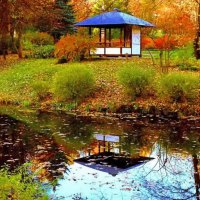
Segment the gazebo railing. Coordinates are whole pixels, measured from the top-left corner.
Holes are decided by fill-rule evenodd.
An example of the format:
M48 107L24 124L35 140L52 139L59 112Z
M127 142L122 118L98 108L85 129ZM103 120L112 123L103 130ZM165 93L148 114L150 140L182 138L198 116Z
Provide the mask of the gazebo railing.
M114 48L119 48L126 47L124 41L123 43L119 42L105 42L107 43L103 42L96 42L96 47L99 48L109 47Z

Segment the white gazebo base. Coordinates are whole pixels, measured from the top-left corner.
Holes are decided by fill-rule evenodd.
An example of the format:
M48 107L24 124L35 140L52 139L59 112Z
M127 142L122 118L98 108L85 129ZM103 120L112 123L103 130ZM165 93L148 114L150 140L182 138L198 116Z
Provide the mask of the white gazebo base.
M140 48L141 47L137 48L137 47L133 49L131 48L121 47L123 48L117 47L112 47L112 48L107 47L105 48L96 48L95 50L91 50L90 53L91 55L95 55L112 56L139 56L141 55Z

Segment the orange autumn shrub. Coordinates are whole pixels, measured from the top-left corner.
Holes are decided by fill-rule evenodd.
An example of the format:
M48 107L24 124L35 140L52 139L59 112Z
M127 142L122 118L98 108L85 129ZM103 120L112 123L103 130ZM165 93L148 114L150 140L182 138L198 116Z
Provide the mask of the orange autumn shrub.
M95 45L95 39L89 36L88 33L83 32L81 31L74 35L67 35L59 40L57 44L56 45L55 56L59 59L66 59L67 63L69 61L79 61L83 60L86 56L89 56L90 52L90 50L94 49Z
M167 35L165 35L162 37L161 37L154 39L154 44L156 49L163 50L171 50L177 47L178 46L178 42L175 38L171 37L166 34Z
M142 44L141 42L142 46L142 49L155 49L155 45L153 39L149 37L146 37L142 38Z
M146 37L142 38L142 49L150 49L167 50L171 50L179 46L178 39L174 37L170 36L166 34L164 36L153 39L154 38Z

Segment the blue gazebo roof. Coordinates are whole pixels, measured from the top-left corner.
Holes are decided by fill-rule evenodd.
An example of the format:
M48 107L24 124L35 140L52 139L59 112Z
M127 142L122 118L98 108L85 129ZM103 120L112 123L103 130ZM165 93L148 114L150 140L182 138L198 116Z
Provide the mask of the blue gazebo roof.
M111 12L107 12L93 17L85 20L81 22L75 24L75 26L84 27L107 27L127 25L133 25L145 27L154 27L154 25L150 23L139 18L137 18L133 16L122 12L116 9L115 10Z

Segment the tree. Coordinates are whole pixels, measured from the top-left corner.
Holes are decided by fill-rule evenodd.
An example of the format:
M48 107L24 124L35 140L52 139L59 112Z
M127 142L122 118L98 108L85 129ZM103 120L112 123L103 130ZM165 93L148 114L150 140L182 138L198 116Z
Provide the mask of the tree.
M1 35L0 40L0 50L4 58L5 59L6 59L7 47L7 39L9 31L9 11L10 13L9 5L9 1L7 0L0 0L0 37Z
M37 0L33 1L25 0L17 0L13 1L7 0L1 0L0 3L0 7L1 27L0 31L1 35L1 44L3 44L2 48L4 53L4 58L5 56L5 51L7 51L7 42L8 34L10 33L12 40L14 46L15 46L13 38L14 38L14 32L17 32L18 48L17 50L19 58L22 58L22 45L21 43L23 32L26 26L31 24L33 19L39 14L43 13L47 11L50 5L52 5L52 1L50 0Z
M200 57L200 38L199 40L200 34L200 0L163 0L137 0L139 1L130 0L129 4L129 8L131 12L136 16L152 22L160 27L160 22L157 20L162 19L163 23L162 27L169 28L171 32L173 28L176 32L179 28L180 33L182 28L181 36L185 32L185 36L180 38L178 42L194 41L194 50L196 58L199 59ZM195 32L195 23L196 25L196 35ZM184 17L186 20L186 26L184 20ZM180 19L181 23L178 22L178 19ZM190 24L188 23L190 20Z
M138 1L133 0L129 0L129 2L128 7L131 13L136 16L148 21L152 21L154 19L155 15L155 11L164 4L163 3L164 0L136 0ZM166 1L165 4L167 3Z
M94 4L93 9L94 14L99 14L103 12L113 11L114 8L118 8L119 10L127 12L128 10L128 8L129 0L108 0L110 1L106 0L94 0Z
M60 15L59 15L55 12L55 8L54 3L50 3L49 5L45 5L45 7L46 9L42 12L37 13L32 20L32 26L38 30L38 31L42 32L46 32L50 34L54 28L54 26L57 22L59 18L60 20Z
M170 60L171 50L186 45L191 41L193 41L195 34L195 25L190 15L180 7L178 5L171 3L171 5L168 5L164 4L157 9L155 10L154 15L153 22L156 26L157 29L149 34L152 38L154 42L156 48L160 50L160 66L162 70L167 71L167 69L170 65ZM159 31L157 30L161 30L159 36L155 33Z
M89 18L92 12L92 7L93 3L88 1L89 0L71 0L71 4L73 7L75 13L76 21L81 21L86 19Z
M13 29L17 32L18 38L17 37L18 49L18 54L19 58L22 58L22 39L23 33L25 29L28 25L32 24L34 18L42 13L46 13L50 6L51 8L52 4L51 0L37 0L33 1L25 0L17 0L15 1L11 1L12 10L10 18L12 23ZM51 15L48 16L51 17Z
M194 40L194 50L196 59L200 59L200 0L195 0L195 2L196 2L198 6L197 13L197 23L196 32L196 36Z
M54 7L55 9L55 14L60 17L59 18L54 25L54 28L51 33L54 38L55 41L57 41L62 37L60 36L64 36L67 34L71 34L74 32L73 25L75 22L74 12L72 7L73 6L69 4L69 0L56 0L55 3Z

